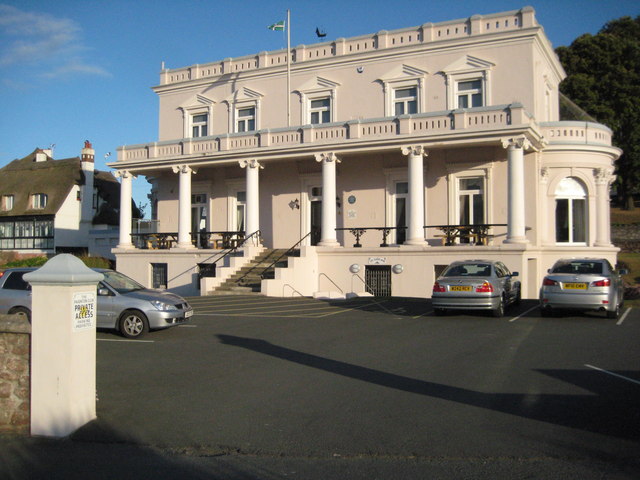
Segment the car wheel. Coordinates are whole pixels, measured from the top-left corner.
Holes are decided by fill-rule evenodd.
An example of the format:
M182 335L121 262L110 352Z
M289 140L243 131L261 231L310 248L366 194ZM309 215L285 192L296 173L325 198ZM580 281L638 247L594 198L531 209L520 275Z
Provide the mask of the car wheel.
M30 310L25 307L15 307L8 312L9 314L13 314L22 316L26 317L27 321L31 322L31 314Z
M435 308L434 310L436 315L441 316L443 316L447 314L447 313L446 309L442 308Z
M619 317L620 313L620 305L618 304L616 304L616 306L614 310L607 310L606 313L606 317L610 319L616 319Z
M504 314L504 298L501 297L500 301L496 309L492 310L492 315L495 317L502 317Z
M517 306L521 304L521 296L522 296L521 292L521 288L518 288L518 291L515 299L514 304L515 305Z
M145 315L140 312L132 310L127 310L121 315L119 322L119 330L122 335L127 338L139 338L149 331L148 321Z

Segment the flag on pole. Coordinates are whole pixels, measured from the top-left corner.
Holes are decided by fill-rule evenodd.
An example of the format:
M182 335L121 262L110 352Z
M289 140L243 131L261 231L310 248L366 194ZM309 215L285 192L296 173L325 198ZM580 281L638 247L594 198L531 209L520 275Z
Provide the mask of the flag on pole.
M267 27L269 30L276 31L284 31L285 29L285 20L278 22Z

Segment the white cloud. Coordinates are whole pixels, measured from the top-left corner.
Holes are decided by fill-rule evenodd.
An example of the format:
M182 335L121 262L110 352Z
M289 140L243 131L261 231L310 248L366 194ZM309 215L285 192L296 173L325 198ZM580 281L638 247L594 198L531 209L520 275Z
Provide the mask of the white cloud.
M33 66L46 69L56 66L44 76L51 78L59 76L59 74L72 72L76 74L95 75L110 75L103 68L84 62L80 54L88 49L82 44L81 36L82 30L78 24L71 19L55 17L49 14L23 11L15 7L0 3L0 68L12 66Z

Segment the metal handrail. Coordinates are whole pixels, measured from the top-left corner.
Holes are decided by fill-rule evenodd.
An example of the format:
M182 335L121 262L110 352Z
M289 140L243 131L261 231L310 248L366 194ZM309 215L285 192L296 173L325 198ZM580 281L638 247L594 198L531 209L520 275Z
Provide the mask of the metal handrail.
M339 289L342 294L344 294L344 291L327 275L323 272L322 272L318 274L318 289L319 287L319 280L321 276L323 276L327 278L331 283Z
M212 264L216 264L220 259L224 258L236 250L243 245L246 241L255 236L259 239L260 237L260 230L257 230L250 235L246 237L238 244L234 246L228 248L228 251L226 253L222 254L222 252L217 252L204 260L203 262L200 262L175 276L171 279L168 280L168 284L172 280L173 280L188 272L197 268L201 264L205 264L209 260L217 255L222 255L211 263Z
M311 235L311 232L309 232L285 252L281 255L273 262L263 270L260 274L260 278L263 279L266 272L268 271L275 265L284 257L290 255L288 254L297 248L305 239Z

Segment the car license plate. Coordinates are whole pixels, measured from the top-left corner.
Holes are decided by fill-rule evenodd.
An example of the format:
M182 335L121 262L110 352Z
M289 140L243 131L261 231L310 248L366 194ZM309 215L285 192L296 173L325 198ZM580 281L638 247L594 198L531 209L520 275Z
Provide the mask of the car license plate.
M587 284L585 283L565 283L564 285L564 289L581 290L586 290L587 288Z
M188 318L192 316L193 314L193 310L189 310L191 311L186 311L185 314L185 318Z
M469 286L450 286L450 291L471 291L473 287Z

